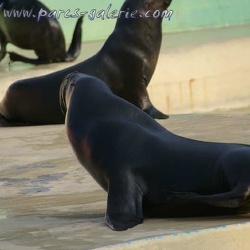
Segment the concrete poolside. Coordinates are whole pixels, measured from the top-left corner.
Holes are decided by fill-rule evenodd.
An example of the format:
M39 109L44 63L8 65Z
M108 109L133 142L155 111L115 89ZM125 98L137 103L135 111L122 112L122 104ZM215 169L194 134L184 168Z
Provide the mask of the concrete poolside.
M105 225L104 220L106 205L106 194L80 165L75 158L66 138L63 125L50 126L25 127L13 128L1 128L0 133L1 142L0 147L1 156L0 179L0 250L41 249L94 249L102 247L113 246L113 249L224 249L249 249L249 243L250 224L248 215L240 216L200 218L185 218L147 219L143 224L124 232L113 232ZM161 123L170 130L177 134L197 139L212 141L237 142L250 144L250 115L243 114L239 115L199 114L195 115L175 115Z
M59 249L57 250L94 249L102 248L107 249L213 249L249 249L249 237L250 230L249 215L228 217L147 219L143 224L124 232L112 232L104 223L106 204L106 194L85 171L76 160L67 140L63 124L54 126L45 126L10 128L0 128L0 250ZM148 89L153 103L162 111L172 114L170 120L160 121L168 130L180 135L201 140L245 143L250 144L250 59L249 27L242 26L236 28L174 34L164 36L163 46L156 72ZM0 100L10 83L18 79L45 74L73 64L58 64L35 67L15 62L10 69L4 60L0 65ZM100 48L102 42L83 44L82 53L77 62L88 57Z

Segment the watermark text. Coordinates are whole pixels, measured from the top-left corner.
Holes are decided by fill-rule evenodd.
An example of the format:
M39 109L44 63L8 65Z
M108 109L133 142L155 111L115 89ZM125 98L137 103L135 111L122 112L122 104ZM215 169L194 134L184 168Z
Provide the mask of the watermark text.
M155 11L149 10L142 13L137 10L130 11L130 9L125 10L127 11L122 10L118 11L117 9L112 9L112 4L109 4L107 8L99 10L95 9L91 9L90 11L82 11L78 8L72 11L70 9L66 10L53 10L49 11L42 8L38 11L34 11L34 7L29 10L24 9L26 8L19 9L15 9L15 7L9 10L3 9L3 16L6 18L34 18L38 22L43 18L47 17L56 19L60 19L61 17L68 18L78 18L81 16L86 16L90 21L94 21L95 19L99 19L103 20L108 19L114 19L125 18L129 19L142 18L164 18L170 21L174 13L173 10L166 10L162 11L158 10L153 10ZM0 10L4 7L2 2L0 4Z

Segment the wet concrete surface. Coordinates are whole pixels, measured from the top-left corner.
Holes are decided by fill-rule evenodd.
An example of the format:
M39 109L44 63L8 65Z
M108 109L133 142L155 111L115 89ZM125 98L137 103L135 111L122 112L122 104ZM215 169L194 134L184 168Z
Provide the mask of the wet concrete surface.
M114 245L115 250L119 248L115 245L125 243L132 249L131 243L137 240L172 235L178 235L182 233L237 224L248 223L249 215L228 217L147 219L143 224L124 232L112 232L104 223L107 195L78 162L70 147L66 137L63 124L55 126L44 126L5 128L0 128L0 250L19 250L54 249L58 250L93 249ZM173 132L183 136L201 140L245 143L250 145L249 67L249 27L242 27L231 30L222 30L168 35L164 36L163 46L155 74L149 86L149 93L153 103L162 111L169 113L183 113L213 111L209 113L178 115L171 115L170 119L159 122ZM71 63L35 66L15 62L10 68L6 57L0 64L0 100L10 84L19 79L42 75L70 66L87 58L99 50L104 41L95 43L84 43L81 54L75 62ZM202 245L203 240L199 249L216 249L211 247ZM225 240L229 242L234 239L229 237ZM25 51L27 56L33 53ZM166 249L154 247L148 249Z
M67 140L63 125L42 126L11 128L1 128L0 133L0 236L0 250L40 249L68 249L94 249L124 243L130 243L136 240L159 236L163 236L228 225L249 222L249 216L214 217L206 218L186 218L146 219L143 224L124 232L113 232L106 225L104 221L107 195L77 161ZM180 135L196 139L212 141L237 142L250 144L250 115L245 112L241 114L229 114L208 114L174 115L168 120L159 122L171 131Z

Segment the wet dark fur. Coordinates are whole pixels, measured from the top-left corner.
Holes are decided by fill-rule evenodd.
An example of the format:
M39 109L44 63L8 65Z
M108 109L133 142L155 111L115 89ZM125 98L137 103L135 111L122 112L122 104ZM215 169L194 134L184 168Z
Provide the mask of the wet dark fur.
M108 194L106 221L110 228L114 230L125 230L143 222L144 216L153 217L223 215L250 212L250 147L246 145L227 143L215 143L198 141L181 137L170 132L135 106L123 99L114 95L103 81L93 77L77 73L73 73L64 80L60 92L62 109L67 113L65 122L68 137L79 161Z

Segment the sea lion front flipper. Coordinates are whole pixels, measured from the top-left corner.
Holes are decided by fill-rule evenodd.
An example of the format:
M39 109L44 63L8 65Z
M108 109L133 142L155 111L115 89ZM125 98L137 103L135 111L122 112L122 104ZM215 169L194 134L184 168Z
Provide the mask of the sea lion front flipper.
M1 32L0 30L0 61L4 58L6 54L6 50L7 42L5 37Z
M156 109L152 104L151 106L150 106L143 110L145 112L151 116L152 118L157 119L168 119L169 117L169 116Z
M112 230L119 231L128 230L126 229L131 228L143 222L142 201L142 194L133 179L132 181L126 176L122 176L122 178L117 178L117 175L114 179L109 181L108 201L107 208L106 217L106 221L108 225Z
M73 37L69 48L66 54L66 56L65 61L68 62L74 61L79 55L81 50L82 32L82 24L84 16L81 16L77 21L73 35Z
M242 188L236 188L232 190L233 191L223 193L208 195L203 195L195 193L189 192L167 192L168 194L168 198L176 198L190 200L197 201L211 205L219 207L235 208L239 207L243 205L248 201L249 197L246 196L246 190Z
M148 92L146 88L145 79L142 84L139 85L138 93L140 93L140 96L137 97L138 106L146 113L152 117L154 119L168 119L169 117L169 116L156 109L153 105L149 97Z

